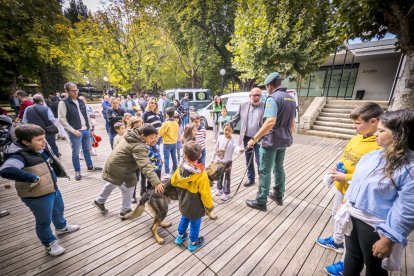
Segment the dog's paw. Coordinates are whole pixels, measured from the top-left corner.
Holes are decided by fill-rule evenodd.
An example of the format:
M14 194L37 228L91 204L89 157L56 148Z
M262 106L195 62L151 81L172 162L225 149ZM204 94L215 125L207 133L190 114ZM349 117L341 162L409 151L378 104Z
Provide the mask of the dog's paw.
M210 214L209 216L210 220L217 220L218 218L218 216L214 214Z
M164 239L160 238L161 239L157 239L157 243L161 245L164 244L165 240L164 242Z

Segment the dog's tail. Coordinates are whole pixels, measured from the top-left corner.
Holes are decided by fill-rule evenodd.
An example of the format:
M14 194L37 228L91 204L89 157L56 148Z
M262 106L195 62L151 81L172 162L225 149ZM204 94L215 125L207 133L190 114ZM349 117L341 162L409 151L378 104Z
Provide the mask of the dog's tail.
M153 191L146 191L141 197L138 205L133 212L129 213L122 217L120 218L123 220L131 220L136 218L142 215L145 210L145 205L148 201L150 197L150 193Z

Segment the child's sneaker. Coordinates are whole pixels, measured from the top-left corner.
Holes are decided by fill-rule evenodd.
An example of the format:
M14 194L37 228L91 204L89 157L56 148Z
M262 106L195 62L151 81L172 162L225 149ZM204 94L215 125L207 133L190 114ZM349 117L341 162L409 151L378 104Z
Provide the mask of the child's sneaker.
M49 255L54 256L58 256L64 253L65 251L65 249L61 246L59 244L57 240L56 240L44 248Z
M79 230L80 226L78 225L70 225L68 223L64 229L55 229L55 231L57 235L62 234L74 232L78 230Z
M191 252L193 252L199 248L204 244L204 237L202 236L200 236L196 242L190 242L188 245L188 250Z
M229 195L225 193L224 192L221 196L221 200L226 201L229 199Z
M343 275L344 267L344 263L340 261L338 262L328 266L325 266L324 269L327 274L334 276L338 276Z
M178 235L175 240L175 244L179 245L183 244L184 241L188 239L188 235L186 231L183 235Z
M222 190L218 189L216 191L216 196L220 196L222 194Z
M166 173L164 177L166 179L170 179L171 178L171 174L170 173Z
M325 248L330 249L340 254L343 254L344 252L344 245L343 243L339 244L336 244L334 241L333 237L329 237L324 239L322 238L318 238L316 241L316 243Z

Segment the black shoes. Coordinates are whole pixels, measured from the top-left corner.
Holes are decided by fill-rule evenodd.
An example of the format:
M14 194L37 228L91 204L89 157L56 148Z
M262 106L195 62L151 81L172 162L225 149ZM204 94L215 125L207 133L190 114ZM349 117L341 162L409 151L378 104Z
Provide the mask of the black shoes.
M76 172L75 175L75 180L77 181L81 180L82 176L81 176L80 172Z
M102 168L100 167L88 167L87 170L90 171L102 171Z
M277 197L274 193L270 193L269 196L270 199L274 200L277 204L277 205L282 206L283 206L283 198L281 198Z
M266 204L260 204L256 201L258 200L246 200L246 205L252 208L257 209L261 211L267 212L267 208Z
M244 183L243 186L245 187L249 187L255 184L256 183L248 181Z

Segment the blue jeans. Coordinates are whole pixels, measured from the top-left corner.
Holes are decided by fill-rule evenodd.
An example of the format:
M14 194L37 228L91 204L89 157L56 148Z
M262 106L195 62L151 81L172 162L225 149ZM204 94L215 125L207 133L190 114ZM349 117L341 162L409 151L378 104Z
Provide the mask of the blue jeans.
M173 167L172 169L174 173L177 168L177 155L176 149L177 145L175 144L164 144L163 147L164 161L165 173L168 174L170 173L169 160L171 154L172 161L173 163Z
M203 164L204 168L205 166L206 150L207 149L202 149L201 155L199 161L198 159L198 163L199 163Z
M59 190L57 188L57 191L44 196L39 197L35 198L20 198L30 209L35 217L36 225L35 227L37 236L43 245L47 246L56 239L52 231L50 225L52 221L56 229L64 229L66 226L66 221L64 217L64 206L63 199Z
M55 135L45 135L45 138L48 144L52 150L53 154L58 157L60 153L59 154L59 150L57 146L56 141Z
M113 148L114 139L117 134L116 132L114 133L110 130L108 133L109 138L111 147L112 150Z
M285 190L285 174L283 166L286 148L285 147L275 148L265 148L261 147L260 150L260 175L261 173L260 182L259 193L256 201L260 204L266 204L267 200L267 196L269 195L272 169L273 170L274 178L275 185L273 189L274 191L274 195L278 198L283 198Z
M186 115L182 117L182 124L184 128L185 126L185 125L189 123L189 114L187 113Z
M254 158L255 158L257 167L259 170L260 166L260 155L259 153L260 145L256 142L253 148L254 149L249 149L245 151L246 165L247 166L249 162L250 158ZM255 182L255 173L254 160L252 159L248 168L247 174L248 180L251 184ZM250 137L245 136L243 139L243 144L245 148L246 148L248 141L252 138ZM253 151L255 156L256 157L252 157Z
M110 127L108 119L106 118L106 114L103 113L104 121L105 119L105 124L106 132L109 133L110 131Z
M198 240L200 228L202 220L201 218L191 220L182 215L178 228L178 231L179 235L183 235L187 230L189 225L190 225L190 230L189 237L191 242L195 242Z
M90 130L80 130L81 134L82 135L78 137L72 133L69 132L69 137L71 142L72 152L72 162L75 172L79 172L81 171L80 166L80 162L79 155L81 147L82 147L82 149L86 164L88 168L89 168L93 167L92 158L91 160L90 152L89 147L90 149L89 143L90 145Z

